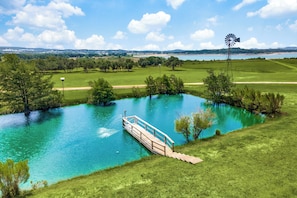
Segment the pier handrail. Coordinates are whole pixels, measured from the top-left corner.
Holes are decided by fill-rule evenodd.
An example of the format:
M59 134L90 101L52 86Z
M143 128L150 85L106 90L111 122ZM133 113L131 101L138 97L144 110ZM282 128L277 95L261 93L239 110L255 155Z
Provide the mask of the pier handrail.
M128 122L137 124L156 137L160 140L162 141L169 147L174 151L174 141L166 134L162 132L162 131L151 125L137 116L135 114L134 116L130 116L124 117Z

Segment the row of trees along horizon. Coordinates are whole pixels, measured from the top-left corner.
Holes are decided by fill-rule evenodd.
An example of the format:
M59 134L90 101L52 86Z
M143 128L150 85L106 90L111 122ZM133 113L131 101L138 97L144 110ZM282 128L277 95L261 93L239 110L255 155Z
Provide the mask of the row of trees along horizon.
M18 58L24 62L31 65L35 65L35 67L41 71L59 71L70 72L75 69L79 68L83 68L84 71L87 72L90 70L98 69L103 72L114 71L112 72L125 70L129 71L135 67L146 67L164 65L170 67L174 70L176 66L182 65L182 61L176 57L172 56L167 59L163 57L159 57L153 56L144 58L140 58L137 60L133 58L129 57L120 57L122 56L111 58L103 58L91 57L69 58L61 56L56 56L50 55L52 56L46 56L41 58L29 59L24 59ZM4 55L2 58L6 57Z

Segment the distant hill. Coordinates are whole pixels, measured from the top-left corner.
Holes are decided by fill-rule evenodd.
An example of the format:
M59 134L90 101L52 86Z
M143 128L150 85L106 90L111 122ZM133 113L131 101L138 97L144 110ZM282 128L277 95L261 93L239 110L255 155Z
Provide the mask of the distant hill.
M224 48L223 49L193 50L183 50L175 49L177 50L159 51L153 51L145 50L141 51L131 50L90 50L84 49L78 50L68 49L62 50L54 49L34 48L12 47L0 47L0 53L2 54L6 53L27 54L67 54L71 56L84 56L88 55L90 56L99 55L103 56L112 55L127 56L125 55L150 54L173 54L171 55L178 54L227 54L228 49ZM284 47L286 48L268 49L252 49L232 48L232 54L247 54L276 53L293 52L297 52L297 47Z

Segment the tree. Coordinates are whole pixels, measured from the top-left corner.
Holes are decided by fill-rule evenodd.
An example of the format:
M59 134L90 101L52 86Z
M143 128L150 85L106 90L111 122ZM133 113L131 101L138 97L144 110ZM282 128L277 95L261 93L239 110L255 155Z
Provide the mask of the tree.
M177 66L181 66L182 65L182 61L177 58L177 57L172 56L170 57L165 61L165 65L168 67L171 67L173 71L174 70L175 70L176 65Z
M131 70L135 64L133 61L134 60L128 59L126 59L125 62L125 67L128 71L132 71Z
M184 92L184 86L183 82L179 77L178 79L175 75L171 75L169 78L168 76L164 74L162 77L158 77L155 82L156 84L157 89L159 94L167 94L172 95L179 94Z
M151 96L157 93L157 88L156 83L153 77L152 76L148 76L150 77L147 77L145 81L146 85L146 91L150 98L153 97Z
M204 84L206 85L208 94L211 100L213 100L213 102L218 103L223 102L223 96L230 94L232 87L234 86L229 76L224 74L225 73L221 73L217 75L216 75L213 70L208 70L208 72L209 76L204 79L203 80Z
M90 86L92 87L91 90L90 103L98 105L102 105L105 106L109 104L110 104L111 101L115 99L113 88L107 81L102 78L100 78L96 81L93 81L89 82Z
M5 162L6 163L0 162L0 185L2 196L4 198L11 198L20 195L20 191L19 184L24 183L28 180L30 175L29 172L28 160L22 161L15 163L13 160L9 159Z
M202 131L212 126L213 122L214 117L215 119L215 114L209 109L208 109L204 111L202 110L198 112L193 114L192 116L193 124L193 128L192 135L194 140L198 139L198 138Z
M46 76L38 71L36 67L32 67L21 62L17 56L13 54L5 54L4 57L4 62L0 68L0 95L2 100L6 105L10 107L12 112L24 112L27 117L32 110L46 110L50 108L59 107L61 102L62 98L61 94L57 91L53 89L53 84L51 81L51 76Z
M170 77L171 83L172 83L174 87L174 91L175 90L173 94L179 94L184 92L184 84L182 79L181 78L177 78L176 76L172 74Z
M190 126L191 120L189 116L181 116L179 119L175 120L175 130L180 133L182 133L184 137L185 137L187 142L189 142L189 138L191 133L190 130Z
M208 109L204 111L200 111L192 114L192 117L188 116L181 116L179 119L175 120L175 130L178 132L183 134L186 139L187 142L189 142L189 138L191 134L194 140L198 139L198 138L202 131L212 126L213 120L215 118L215 114L209 109Z

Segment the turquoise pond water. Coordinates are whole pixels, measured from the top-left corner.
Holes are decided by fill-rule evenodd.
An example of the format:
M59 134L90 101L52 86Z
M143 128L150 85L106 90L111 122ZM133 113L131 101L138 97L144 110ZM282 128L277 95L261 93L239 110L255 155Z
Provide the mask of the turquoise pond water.
M151 154L127 133L122 128L122 124L121 119L124 111L127 111L127 115L136 115L158 128L169 135L174 140L176 145L180 145L185 143L185 138L174 130L174 120L181 115L188 115L201 109L207 108L204 99L190 95L185 94L176 96L154 96L151 100L147 97L136 99L124 99L115 101L114 105L106 107L95 106L85 104L57 109L51 110L47 112L33 112L28 119L22 114L13 114L0 116L0 160L5 161L8 157L16 161L28 159L30 168L30 177L29 181L37 181L46 180L50 183L80 175L87 174L96 171L123 164ZM218 106L210 106L216 115L215 124L210 128L202 132L201 138L209 137L214 135L216 128L225 133L253 125L264 121L263 117L254 115L244 110L224 105Z

